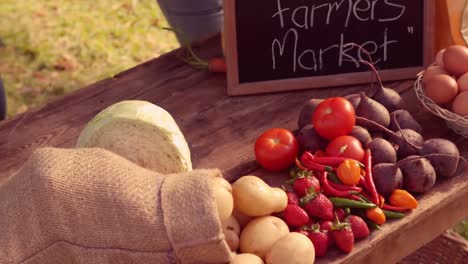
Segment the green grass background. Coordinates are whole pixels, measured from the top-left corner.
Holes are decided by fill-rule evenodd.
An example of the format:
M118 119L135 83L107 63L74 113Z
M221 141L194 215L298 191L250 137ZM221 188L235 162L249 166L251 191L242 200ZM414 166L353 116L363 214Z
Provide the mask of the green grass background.
M110 76L178 47L177 41L172 33L159 29L167 24L155 0L0 0L0 73L6 85L8 100L8 116L15 115L47 101L89 84ZM468 239L468 219L453 228Z
M0 48L0 72L5 82L8 95L8 112L9 116L17 114L51 99L122 71L177 47L178 45L172 33L159 29L167 24L155 0L62 0L0 0L0 38L3 43Z

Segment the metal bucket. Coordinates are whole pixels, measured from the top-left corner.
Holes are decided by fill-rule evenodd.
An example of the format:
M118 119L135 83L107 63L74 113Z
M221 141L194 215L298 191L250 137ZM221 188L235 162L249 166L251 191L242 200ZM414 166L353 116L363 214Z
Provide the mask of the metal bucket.
M162 11L166 17L171 27L177 30L182 35L178 36L179 42L183 42L184 39L190 42L196 41L213 35L221 31L223 20L223 0L158 0L158 2Z

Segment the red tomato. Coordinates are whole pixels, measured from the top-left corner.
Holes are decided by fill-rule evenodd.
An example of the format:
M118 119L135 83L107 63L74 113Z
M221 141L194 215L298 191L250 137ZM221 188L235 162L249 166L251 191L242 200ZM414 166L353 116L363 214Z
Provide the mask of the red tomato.
M351 136L340 136L330 142L327 147L326 150L327 155L337 157L344 157L357 160L361 162L364 156L365 152L359 140Z
M280 128L274 128L265 132L256 140L255 147L255 154L257 162L264 168L271 171L279 171L287 169L295 162L298 151L298 142L292 133L288 130Z
M312 118L312 122L314 127L318 134L327 139L331 140L340 136L346 135L352 130L355 125L356 120L355 113L354 109L351 103L346 99L342 97L335 97L333 98L329 98L323 101L318 105L313 114Z

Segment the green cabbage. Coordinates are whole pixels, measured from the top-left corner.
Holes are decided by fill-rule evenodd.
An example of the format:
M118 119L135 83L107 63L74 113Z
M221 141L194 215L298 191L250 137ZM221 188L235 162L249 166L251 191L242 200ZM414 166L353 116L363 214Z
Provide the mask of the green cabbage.
M102 148L124 157L141 166L164 174L184 172L192 170L192 167L189 147L183 135L172 116L168 112L162 108L146 101L129 100L120 102L110 106L102 111L91 120L84 128L79 137L76 145L78 148L89 147L93 147Z

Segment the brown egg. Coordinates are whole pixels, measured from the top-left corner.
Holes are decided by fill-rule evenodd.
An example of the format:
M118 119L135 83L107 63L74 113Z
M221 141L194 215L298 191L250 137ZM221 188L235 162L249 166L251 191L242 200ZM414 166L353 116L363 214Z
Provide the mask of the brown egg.
M457 80L457 82L459 87L459 91L460 93L463 92L468 91L468 73L467 73L463 75Z
M455 79L450 76L442 74L438 74L430 78L424 85L424 91L427 96L433 101L438 104L443 105L447 104L454 99L458 92L458 85Z
M460 45L454 45L447 48L443 55L443 64L445 69L454 76L458 77L468 72L468 48L464 46Z
M452 106L452 111L462 116L468 116L468 92L465 91L465 92L460 93L455 99Z
M435 60L435 64L438 66L442 67L444 66L443 61L443 55L445 51L445 49L441 50L437 53Z
M429 66L424 72L422 82L425 83L433 76L438 74L442 74L449 75L449 74L443 67L439 66Z

